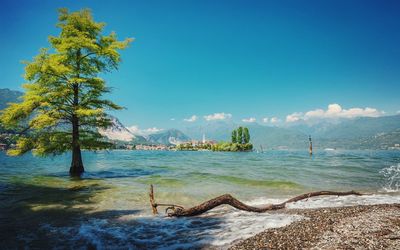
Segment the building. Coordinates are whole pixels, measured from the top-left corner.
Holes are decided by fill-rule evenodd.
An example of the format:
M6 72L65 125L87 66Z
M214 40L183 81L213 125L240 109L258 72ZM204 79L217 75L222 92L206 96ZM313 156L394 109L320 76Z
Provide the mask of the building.
M168 146L164 145L146 145L138 144L140 145L136 145L135 149L138 150L169 150L170 148Z

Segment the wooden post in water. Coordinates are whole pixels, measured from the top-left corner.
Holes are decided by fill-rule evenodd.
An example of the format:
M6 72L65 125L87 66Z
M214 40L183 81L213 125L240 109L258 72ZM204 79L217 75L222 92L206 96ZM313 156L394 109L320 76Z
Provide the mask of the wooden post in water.
M157 208L157 204L155 202L154 195L153 186L151 183L150 188L149 196L151 205L153 214L154 215L158 214Z
M311 135L309 135L309 151L310 157L313 153L312 142Z

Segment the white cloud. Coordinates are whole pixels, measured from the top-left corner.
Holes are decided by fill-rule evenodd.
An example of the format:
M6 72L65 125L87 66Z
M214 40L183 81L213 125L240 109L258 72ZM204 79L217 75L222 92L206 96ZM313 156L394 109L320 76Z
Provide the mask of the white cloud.
M298 112L291 114L286 117L286 122L290 123L291 122L295 122L301 120L329 119L340 118L345 118L368 117L377 117L381 116L386 112L380 111L374 108L368 108L370 107L362 108L356 108L344 109L338 104L329 104L326 110L321 109L317 109L306 112L305 114Z
M256 118L252 117L248 118L242 119L243 122L248 123L252 123L256 122Z
M160 132L164 130L164 129L153 127L152 128L148 128L143 130L144 132L150 134Z
M286 122L295 122L301 119L302 113L294 112L296 113L291 114L286 117Z
M139 126L135 125L131 126L126 128L133 134L136 135L146 136L147 135L156 133L165 130L159 128L153 127L145 129L140 129Z
M274 124L281 122L280 121L280 119L276 117L272 117L270 120L271 123Z
M199 118L195 115L190 116L192 117L186 118L183 120L186 122L194 122Z
M262 119L263 123L268 123L269 120L268 117L265 117Z
M170 118L170 121L175 121L175 118Z
M224 120L229 119L233 116L231 114L227 113L215 113L213 114L212 114L204 116L204 119L208 121L217 120Z

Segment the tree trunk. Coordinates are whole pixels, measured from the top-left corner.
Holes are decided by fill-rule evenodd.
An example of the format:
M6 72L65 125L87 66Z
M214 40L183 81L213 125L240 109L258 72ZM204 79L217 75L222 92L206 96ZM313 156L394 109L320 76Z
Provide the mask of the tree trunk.
M70 170L70 175L73 176L80 176L84 171L84 170L79 142L79 132L78 119L75 115L73 118L72 145L72 158Z
M267 204L263 206L257 207L250 206L243 203L235 198L229 194L225 194L202 203L196 206L189 208L185 208L181 206L172 204L164 204L156 203L154 197L153 185L151 185L150 190L150 201L152 208L153 214L158 214L157 207L160 206L167 206L166 212L169 217L181 217L194 216L202 214L218 206L223 205L229 205L237 209L250 212L262 213L273 210L277 210L285 208L287 203L295 202L312 197L316 196L331 195L339 196L356 195L362 195L361 193L353 191L344 192L328 191L320 191L303 194L292 198L282 203L276 204Z

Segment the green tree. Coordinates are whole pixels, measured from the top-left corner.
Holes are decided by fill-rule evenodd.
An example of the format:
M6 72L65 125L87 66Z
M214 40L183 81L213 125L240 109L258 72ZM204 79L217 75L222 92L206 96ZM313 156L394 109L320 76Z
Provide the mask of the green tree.
M240 126L237 130L237 143L242 144L243 142L243 127Z
M20 155L32 150L35 155L44 156L50 154L59 154L72 150L72 158L70 170L70 175L80 175L84 170L81 153L81 149L96 150L111 147L98 132L97 128L107 128L111 122L106 113L107 110L117 110L122 108L108 100L102 98L104 93L110 92L104 81L97 75L116 69L121 59L118 51L126 48L133 39L118 41L115 32L108 35L101 34L105 24L94 21L90 11L86 9L75 12L70 12L66 9L59 9L59 21L57 25L61 30L60 35L48 37L52 49L41 49L39 54L30 62L26 62L25 79L29 82L23 85L25 92L20 103L13 103L2 112L0 119L6 127L22 130L15 149L8 150L8 154L13 156Z
M248 143L250 142L250 138L249 129L246 127L243 128L243 133L244 143Z
M231 139L232 144L233 143L237 143L237 130L233 130L232 132Z

